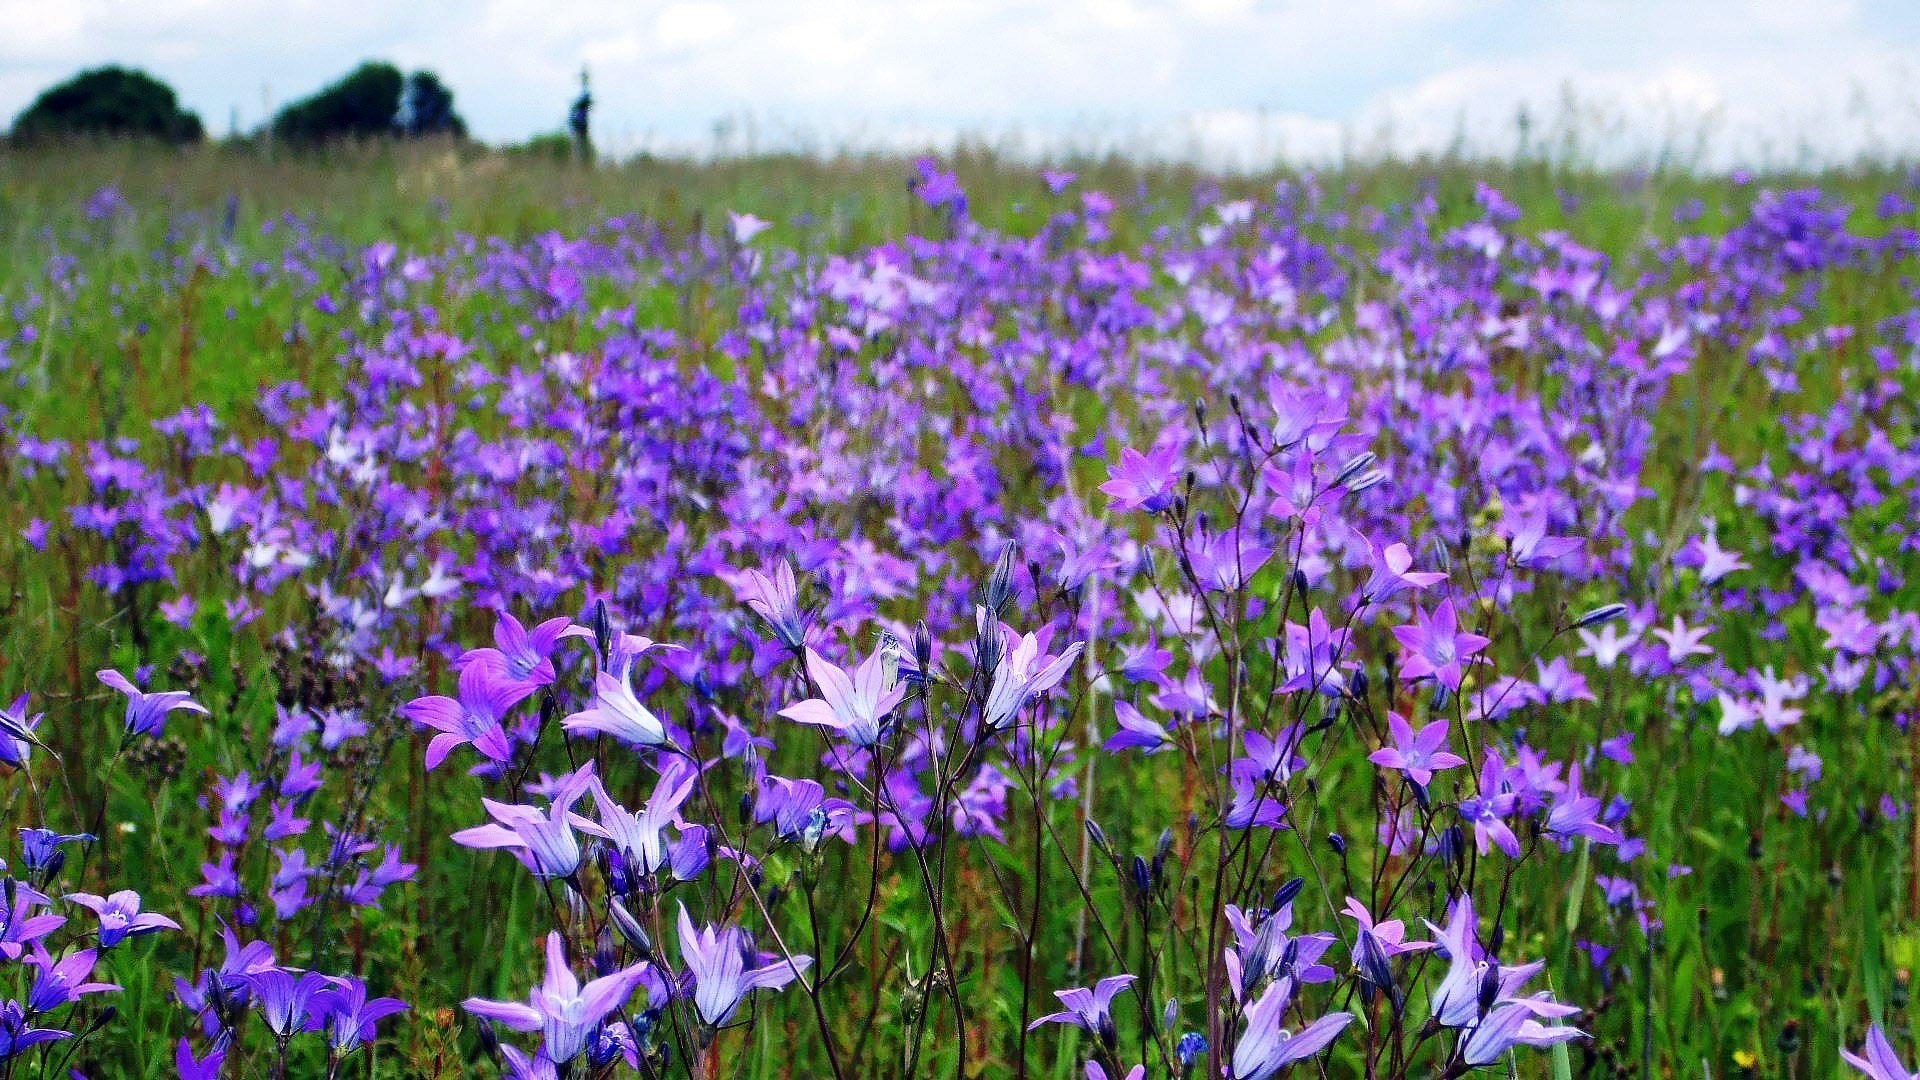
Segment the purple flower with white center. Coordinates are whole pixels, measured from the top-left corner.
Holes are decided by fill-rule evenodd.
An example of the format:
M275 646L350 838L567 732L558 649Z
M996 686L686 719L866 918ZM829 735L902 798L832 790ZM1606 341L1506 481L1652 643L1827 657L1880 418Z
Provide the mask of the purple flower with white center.
M28 1009L37 1014L49 1012L71 1003L88 994L117 991L122 988L115 984L88 981L97 962L97 953L93 950L79 950L56 960L39 944L35 943L33 954L25 962L38 970L28 996Z
M111 669L97 671L99 681L127 697L124 721L125 737L129 739L139 736L157 737L162 734L168 714L177 710L184 710L204 715L208 714L208 709L194 701L186 691L169 691L150 693L142 691L123 675Z
M807 613L800 607L798 582L791 563L783 559L773 565L771 572L750 568L736 575L732 582L737 597L764 620L781 644L792 650L804 648L807 628Z
M15 768L24 768L34 746L42 745L35 733L44 715L28 712L29 695L23 694L0 712L0 763Z
M730 232L735 243L741 245L749 244L758 234L771 227L771 223L753 214L728 210L728 215Z
M608 833L598 824L571 811L574 803L589 790L595 776L592 762L562 779L545 812L529 805L501 803L484 797L481 803L495 822L458 831L450 837L458 844L474 849L507 849L540 879L571 879L578 870L583 856L575 829L605 839Z
M1771 666L1752 676L1761 694L1757 709L1757 717L1769 732L1778 732L1797 723L1804 714L1804 710L1790 703L1805 696L1810 689L1809 682L1803 677L1777 678Z
M1344 489L1334 486L1322 487L1316 474L1314 453L1310 451L1293 453L1291 465L1284 468L1277 464L1269 464L1263 469L1262 481L1274 494L1267 512L1275 517L1299 522L1304 528L1311 529L1318 524L1324 512L1323 504L1335 501L1344 493Z
M249 973L245 977L269 1030L280 1040L288 1039L306 1024L316 996L333 985L330 977L316 972L270 966Z
M508 712L534 690L530 685L503 679L494 667L484 664L470 664L459 673L457 699L435 694L417 698L402 706L399 713L417 724L437 731L426 750L425 763L428 770L436 769L455 748L469 744L491 763L505 763L512 755L512 739L501 724Z
M1518 805L1519 795L1505 789L1504 766L1498 755L1489 750L1480 775L1480 794L1463 800L1458 807L1461 817L1473 826L1478 853L1486 855L1491 846L1497 846L1510 857L1519 858L1521 854L1519 841L1504 819L1514 813Z
M1140 749L1149 755L1173 745L1172 736L1164 726L1144 716L1132 705L1124 701L1115 700L1115 716L1120 729L1103 743L1103 749L1112 754L1127 749Z
M1307 761L1297 753L1304 730L1298 725L1292 725L1280 732L1278 738L1270 738L1257 731L1246 732L1242 738L1248 755L1229 762L1228 773L1234 796L1225 818L1225 824L1234 830L1252 827L1283 828L1287 809L1283 784Z
M1532 697L1543 704L1556 704L1574 701L1592 701L1596 699L1584 675L1573 669L1565 657L1556 657L1551 663L1541 660L1536 660L1537 679Z
M1459 691L1464 675L1464 665L1472 660L1491 642L1487 637L1460 631L1456 610L1451 600L1445 600L1431 615L1416 610L1414 623L1392 627L1392 631L1403 647L1401 674L1410 680L1429 676L1450 690Z
M837 836L850 843L855 841L854 828L859 812L854 804L842 798L826 796L824 787L818 782L810 779L795 780L769 775L762 778L754 810L755 823L772 823L776 835L782 840L816 848L825 836Z
M72 1038L72 1032L55 1029L32 1028L26 1009L17 1002L9 1000L0 1005L0 1061L9 1061L34 1046L48 1042Z
M1368 602L1375 604L1382 603L1408 589L1422 591L1447 579L1446 573L1413 571L1411 551L1406 544L1396 542L1382 548L1368 542L1371 572L1362 594Z
M1577 762L1570 769L1564 790L1555 795L1542 830L1548 835L1569 844L1575 837L1584 837L1603 844L1618 843L1619 834L1599 820L1604 806L1598 797L1584 794L1581 788L1581 773Z
M1873 1080L1920 1080L1920 1073L1909 1071L1900 1060L1891 1044L1878 1024L1870 1025L1865 1043L1858 1054L1842 1048L1841 1057L1846 1063Z
M1022 635L1003 625L998 629L1002 636L1002 656L995 670L992 684L982 709L982 722L988 730L997 730L1009 726L1028 703L1052 690L1060 683L1084 649L1084 643L1076 642L1070 645L1057 657L1042 656L1037 634Z
M29 888L14 889L15 896L11 907L0 911L0 955L9 960L18 960L30 945L36 945L49 934L66 923L66 917L53 914L31 914L34 906L46 903L46 899Z
M709 1027L720 1028L730 1022L742 1001L756 990L779 990L797 979L813 964L810 955L785 956L756 952L745 931L736 926L695 928L683 903L678 912L678 927L683 961L694 981L694 1001L701 1020Z
M1541 1005L1528 998L1497 1005L1477 1022L1467 1035L1461 1050L1462 1061L1469 1066L1477 1067L1493 1064L1513 1048L1522 1045L1541 1048L1586 1036L1577 1028L1540 1024ZM1555 1008L1546 1015L1568 1015Z
M1559 560L1580 550L1584 541L1574 538L1548 535L1545 509L1536 506L1525 510L1508 514L1500 530L1507 537L1514 560L1521 566L1531 569L1538 569L1550 566Z
M1283 660L1287 678L1280 689L1287 692L1310 690L1329 697L1338 697L1346 692L1347 683L1345 654L1350 640L1346 631L1335 634L1322 611L1316 608L1309 615L1305 626L1288 621L1285 630L1286 648Z
M637 698L631 684L631 671L634 660L653 646L653 642L630 635L620 635L611 651L611 659L596 673L593 699L587 708L563 718L562 725L568 732L609 735L632 747L650 747L666 744L667 735L664 723Z
M309 1021L309 1030L325 1028L329 1047L343 1055L377 1039L378 1020L409 1009L408 1003L392 998L368 998L366 983L354 978L338 977L331 980L331 985L313 997L313 1016Z
M1583 643L1581 654L1590 657L1601 669L1611 669L1622 657L1639 642L1641 630L1635 629L1622 631L1617 625L1607 624L1597 632L1582 628L1577 632Z
M1416 784L1424 788L1431 784L1433 773L1467 764L1466 759L1446 750L1450 723L1444 718L1425 725L1416 732L1404 717L1397 713L1389 713L1389 728L1394 744L1375 751L1367 759L1380 767L1402 771Z
M1182 468L1177 448L1163 445L1144 454L1130 447L1121 449L1121 460L1110 468L1109 478L1098 489L1113 498L1116 507L1123 510L1140 509L1154 514L1173 506Z
M1675 559L1683 565L1691 565L1697 567L1701 583L1710 585L1718 582L1734 572L1750 569L1740 552L1722 548L1714 534L1707 533L1690 541Z
M825 727L837 731L858 747L870 747L881 741L887 719L904 698L908 688L907 683L895 680L884 649L877 650L860 663L851 675L821 657L809 647L805 652L806 669L822 697L801 701L780 710L780 715L800 723Z
M498 616L494 630L495 646L471 649L460 658L461 665L484 664L492 666L499 676L510 682L526 684L535 688L550 685L558 678L551 656L564 637L586 635L591 631L575 626L568 618L558 617L540 622L530 630L509 612L501 611Z
M1138 980L1134 974L1121 974L1099 980L1093 988L1077 988L1055 991L1055 995L1066 1008L1060 1011L1042 1016L1030 1023L1028 1030L1033 1031L1046 1024L1060 1024L1078 1027L1096 1036L1110 1049L1117 1043L1117 1031L1111 1016L1111 1004L1115 996Z
M1172 652L1158 644L1157 639L1150 637L1147 642L1128 647L1122 654L1117 666L1118 673L1130 681L1164 687L1169 683L1165 673L1173 658Z
M349 740L367 734L371 727L359 715L357 711L351 709L329 708L321 714L321 730L320 743L323 750L330 751L336 750Z
M698 769L683 759L672 758L663 766L656 786L644 809L637 816L608 795L598 775L590 777L589 784L598 810L601 833L621 857L625 871L631 875L651 875L668 864L669 857L664 836L666 828L677 820L679 809L691 795L699 778Z
M1245 1029L1235 1049L1227 1073L1231 1080L1267 1080L1291 1064L1308 1058L1327 1048L1355 1017L1345 1012L1330 1013L1294 1033L1284 1027L1294 985L1290 979L1282 978L1271 983L1245 1014Z
M1651 634L1665 645L1668 663L1677 664L1691 656L1713 656L1716 650L1704 643L1704 639L1712 632L1712 627L1690 627L1684 624L1679 616L1675 616L1670 628L1655 628Z
M23 865L31 877L43 882L58 874L65 864L66 854L62 849L65 845L76 841L87 842L96 839L90 834L60 834L47 829L23 828L20 832Z
M137 891L121 890L104 897L87 893L69 894L66 899L94 912L99 919L99 943L101 949L111 949L128 937L145 935L168 929L179 930L179 924L169 917L157 913L141 911L141 897Z

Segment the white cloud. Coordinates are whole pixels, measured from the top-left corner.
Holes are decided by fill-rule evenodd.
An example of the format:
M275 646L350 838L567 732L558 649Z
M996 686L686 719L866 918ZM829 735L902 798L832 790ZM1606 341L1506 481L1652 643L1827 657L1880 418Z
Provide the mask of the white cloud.
M675 3L665 9L656 21L655 30L662 49L671 52L724 45L737 29L736 19L724 6L714 3Z
M1514 118L1525 104L1539 140L1573 122L1616 158L1690 144L1706 130L1711 161L1845 157L1866 151L1920 153L1920 105L1915 86L1920 7L1893 0L1322 0L815 0L425 0L402 6L366 0L0 0L0 115L18 111L40 87L84 65L115 61L144 65L171 81L217 130L233 112L243 126L259 122L270 104L308 91L369 56L435 69L451 84L474 130L487 139L515 139L560 126L583 63L592 67L601 139L615 146L711 150L717 119L760 140L897 147L981 133L1030 150L1113 147L1247 166L1280 154L1322 161L1350 151L1439 151L1457 143L1499 152L1516 145Z

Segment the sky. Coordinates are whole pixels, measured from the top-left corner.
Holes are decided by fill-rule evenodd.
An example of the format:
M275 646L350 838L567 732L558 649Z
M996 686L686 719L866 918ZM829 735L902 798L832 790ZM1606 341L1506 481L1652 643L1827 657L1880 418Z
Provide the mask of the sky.
M311 92L368 57L439 73L477 137L506 143L562 128L584 64L593 75L595 137L608 150L706 154L774 149L939 149L967 137L1038 156L1107 149L1228 166L1465 148L1498 155L1518 148L1523 108L1532 144L1557 143L1572 129L1588 157L1634 160L1672 152L1711 166L1833 163L1865 156L1920 158L1920 1L1890 0L963 0L0 0L0 119L18 114L42 88L83 68L112 62L141 67L169 82L215 133L254 127L278 105Z

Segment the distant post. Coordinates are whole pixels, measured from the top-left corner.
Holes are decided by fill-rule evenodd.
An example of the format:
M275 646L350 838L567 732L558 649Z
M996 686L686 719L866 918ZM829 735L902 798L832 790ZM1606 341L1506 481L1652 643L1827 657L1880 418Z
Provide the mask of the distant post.
M577 158L582 161L593 161L594 153L590 132L590 111L593 104L588 70L583 66L581 74L581 87L579 95L571 106L569 117L569 127L574 139Z

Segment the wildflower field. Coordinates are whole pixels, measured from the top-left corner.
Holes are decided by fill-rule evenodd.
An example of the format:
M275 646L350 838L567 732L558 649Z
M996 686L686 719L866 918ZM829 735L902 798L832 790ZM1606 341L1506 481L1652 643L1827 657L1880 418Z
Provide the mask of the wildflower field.
M1920 961L1920 713L1919 180L1900 170L1753 177L1450 162L1229 179L1101 161L1058 172L996 160L656 162L604 167L420 149L309 160L105 148L0 157L0 783L7 814L0 913L0 1080L52 1077L1549 1077L1911 1077L1910 968Z

